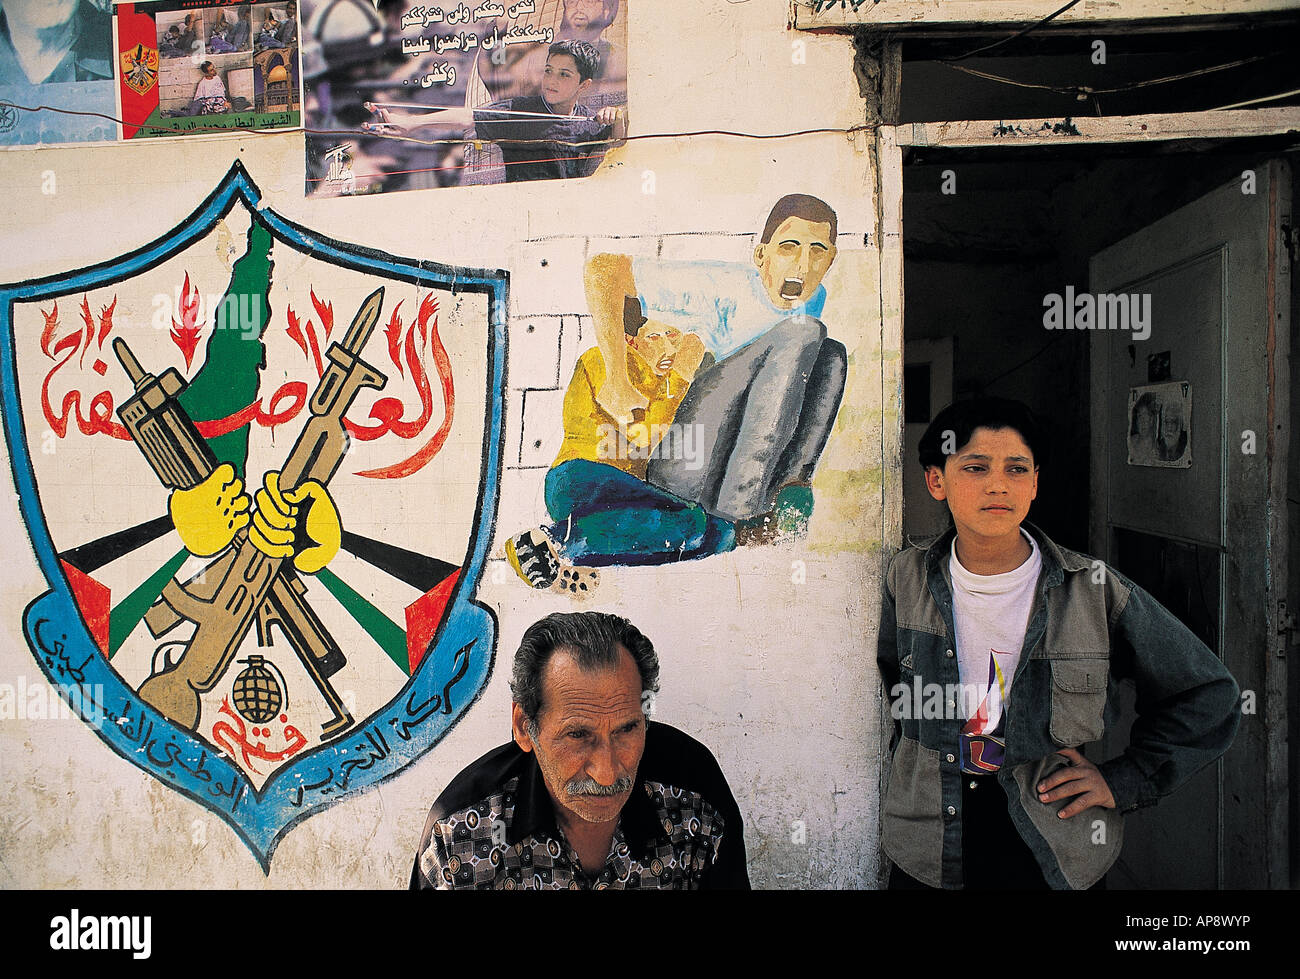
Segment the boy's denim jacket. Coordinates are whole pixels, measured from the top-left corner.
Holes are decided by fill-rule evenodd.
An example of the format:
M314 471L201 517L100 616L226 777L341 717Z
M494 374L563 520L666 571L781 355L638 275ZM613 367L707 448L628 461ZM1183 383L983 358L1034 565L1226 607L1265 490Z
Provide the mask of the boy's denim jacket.
M1092 557L1059 548L1043 533L1026 522L1041 551L1042 570L1007 708L1005 762L997 777L1008 797L1010 816L1053 888L1087 888L1100 879L1120 854L1124 813L1153 804L1226 751L1240 722L1238 685L1215 655L1176 618L1139 587ZM924 546L910 545L888 561L877 660L895 720L892 763L883 804L882 843L886 854L907 874L934 887L962 887L962 778L958 736L964 722L952 705L959 682L949 564L954 528ZM1116 801L1117 810L1093 807L1064 821L1055 815L1069 800L1039 803L1035 787L1044 776L1068 763L1056 750L1101 739L1108 688L1125 677L1136 683L1138 715L1127 751L1098 765ZM924 709L930 683L943 686L942 710ZM900 682L908 693L896 698Z

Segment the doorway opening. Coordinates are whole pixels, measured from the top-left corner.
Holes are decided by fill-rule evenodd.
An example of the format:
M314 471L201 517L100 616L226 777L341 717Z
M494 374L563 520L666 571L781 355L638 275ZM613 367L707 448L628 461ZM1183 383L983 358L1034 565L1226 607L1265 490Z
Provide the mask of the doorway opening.
M1223 189L1237 183L1243 200L1253 194L1246 173L1285 184L1278 200L1300 200L1300 159L1291 138L962 149L912 146L904 155L904 536L926 535L947 527L946 509L928 497L916 457L916 442L935 411L951 400L987 394L1019 399L1034 411L1051 437L1030 519L1060 546L1098 556L1151 593L1224 660L1244 690L1255 690L1257 700L1228 755L1155 807L1129 816L1124 854L1107 879L1112 888L1294 887L1299 869L1287 841L1299 840L1296 754L1297 670L1286 670L1290 636L1267 636L1277 617L1263 606L1282 597L1291 610L1300 609L1300 569L1289 564L1300 551L1300 446L1288 454L1282 437L1275 458L1285 464L1285 500L1271 500L1288 512L1286 539L1255 546L1249 524L1254 486L1233 485L1241 461L1226 452L1246 451L1235 413L1251 397L1264 406L1269 392L1244 386L1234 365L1266 353L1267 317L1243 309L1225 277L1231 243L1151 275L1141 271L1143 234L1177 212L1189 220L1198 202L1230 212L1237 204ZM1044 318L1075 296L1122 287L1125 295L1149 294L1156 302L1158 328L1143 337L1137 317L1127 332L1049 328ZM1171 393L1181 382L1187 402L1183 427L1142 457L1139 437L1126 438L1129 413L1144 393L1164 391L1167 419L1179 414ZM1259 297L1259 309L1300 310L1300 293L1290 272L1295 240L1288 206L1281 235L1279 297ZM1270 390L1287 409L1279 420L1261 410L1257 439L1274 423L1293 430L1300 398L1289 398L1294 372L1284 358ZM1121 690L1108 706L1108 728L1123 727L1121 738L1089 749L1094 762L1122 751L1132 716L1132 695ZM1273 324L1291 342L1297 316ZM1282 564L1271 574L1262 555L1266 545ZM1264 581L1288 583L1282 595L1267 595ZM1234 317L1252 321L1252 328L1224 327ZM1263 695L1279 674L1286 682L1268 698ZM1282 793L1281 810L1259 802Z

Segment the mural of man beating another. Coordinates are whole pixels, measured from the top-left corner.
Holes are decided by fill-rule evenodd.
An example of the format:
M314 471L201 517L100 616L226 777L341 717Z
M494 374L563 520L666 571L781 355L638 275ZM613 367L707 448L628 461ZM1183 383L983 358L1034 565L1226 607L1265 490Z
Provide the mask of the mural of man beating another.
M546 504L556 523L522 533L506 543L506 557L517 573L533 587L588 592L598 581L597 567L618 564L652 565L722 553L735 547L735 534L730 522L708 514L700 505L645 482L650 454L675 430L674 418L697 373L715 362L699 337L642 316L639 302L629 299L625 305L626 371L637 391L648 400L640 421L621 427L597 401L596 392L605 385L607 374L601 351L595 346L581 355L563 402L565 441L545 481Z
M599 346L582 357L564 402L565 443L546 480L546 500L553 523L515 536L505 548L512 567L533 587L588 591L595 579L576 568L654 564L704 557L743 545L804 534L813 509L811 479L843 395L847 361L844 345L829 337L820 319L827 293L821 282L836 257L836 214L823 200L797 193L780 199L770 212L753 253L753 268L722 262L668 262L601 253L588 260L584 279ZM647 364L640 331L653 323L669 349ZM595 411L608 438L576 454ZM644 459L644 483L605 473L611 469L638 478L637 455ZM685 367L696 343L713 359ZM674 365L690 373L673 383ZM591 388L589 408L578 392Z

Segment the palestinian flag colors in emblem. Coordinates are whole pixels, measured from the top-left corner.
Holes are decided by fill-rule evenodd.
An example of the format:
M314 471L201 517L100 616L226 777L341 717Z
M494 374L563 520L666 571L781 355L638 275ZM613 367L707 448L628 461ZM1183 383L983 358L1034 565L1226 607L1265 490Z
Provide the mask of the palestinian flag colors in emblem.
M0 288L4 421L24 518L51 591L33 601L25 614L25 634L49 680L117 753L229 821L267 869L275 844L294 820L396 773L437 742L475 698L489 676L496 638L492 614L473 599L487 554L501 465L506 276L401 259L320 237L259 206L257 189L237 162L216 192L176 229L133 253L96 267Z

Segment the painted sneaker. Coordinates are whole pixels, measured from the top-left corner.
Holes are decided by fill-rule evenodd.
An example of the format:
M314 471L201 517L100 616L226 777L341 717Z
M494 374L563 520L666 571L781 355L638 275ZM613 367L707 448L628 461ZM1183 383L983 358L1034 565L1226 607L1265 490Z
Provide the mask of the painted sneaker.
M786 538L799 538L806 535L814 501L811 486L799 483L785 485L778 493L772 510L735 523L735 546L772 544Z
M518 576L533 588L546 589L555 584L560 574L561 561L554 545L542 529L538 528L517 535L506 542L505 549L507 560Z
M519 576L533 588L567 594L581 598L591 593L599 581L599 572L593 568L575 566L564 561L554 543L542 528L535 528L507 540L505 547L507 560Z

